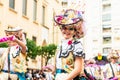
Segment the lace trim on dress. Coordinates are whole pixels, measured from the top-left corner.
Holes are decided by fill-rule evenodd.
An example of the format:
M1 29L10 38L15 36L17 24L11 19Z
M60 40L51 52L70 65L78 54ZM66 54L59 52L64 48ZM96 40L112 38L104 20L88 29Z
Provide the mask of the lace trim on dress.
M71 52L73 52L73 55L76 56L83 57L84 58L85 57L85 53L83 53L83 50L82 45L80 41L74 41L73 43L69 45L63 44L61 45L60 49L60 53L59 58L62 57L66 58L69 54ZM67 47L64 47L65 46Z

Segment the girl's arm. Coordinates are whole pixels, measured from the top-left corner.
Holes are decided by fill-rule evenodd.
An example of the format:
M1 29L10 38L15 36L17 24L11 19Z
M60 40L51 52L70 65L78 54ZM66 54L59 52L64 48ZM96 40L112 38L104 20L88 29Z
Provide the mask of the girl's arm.
M21 45L22 50L21 50L23 54L26 53L27 47L25 43L14 36L12 35L8 36L6 36L6 41L12 41L16 42L20 47Z
M76 55L74 67L73 71L69 74L65 80L71 80L75 78L77 76L82 72L83 72L84 66L84 59L81 57L77 57Z
M26 44L22 41L16 38L12 41L15 41L20 47L21 45L22 50L21 50L23 54L25 54L27 50L27 48Z

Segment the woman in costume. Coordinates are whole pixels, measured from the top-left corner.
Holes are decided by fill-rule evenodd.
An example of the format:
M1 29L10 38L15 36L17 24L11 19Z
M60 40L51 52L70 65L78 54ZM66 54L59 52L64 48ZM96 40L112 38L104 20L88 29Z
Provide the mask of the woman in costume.
M22 29L18 27L9 27L7 28L9 29L5 30L6 36L2 38L0 38L0 42L6 42L8 44L8 48L0 48L0 80L19 80L17 79L22 80L26 80L25 77L26 67L27 69L26 64L26 57L27 53L26 55L27 48L26 43L24 35L23 37Z
M103 72L105 80L119 80L120 78L120 67L117 62L118 62L119 56L119 54L117 50L111 50L111 51L108 56L109 63L106 64L103 70Z
M82 15L83 14L79 11L71 9L69 9L65 11L63 15L58 15L54 17L54 19L56 23L59 27L61 31L62 35L64 39L62 41L61 39L61 44L58 48L56 55L56 76L55 80L79 80L79 74L82 74L83 73L84 65L84 60L85 54L84 54L82 45L79 39L83 37L84 35L84 25L83 25L84 23Z

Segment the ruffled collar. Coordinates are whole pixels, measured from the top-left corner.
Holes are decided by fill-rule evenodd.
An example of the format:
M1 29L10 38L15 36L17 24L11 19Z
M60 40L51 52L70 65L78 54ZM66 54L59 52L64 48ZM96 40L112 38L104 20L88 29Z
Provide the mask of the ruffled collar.
M59 57L67 57L69 54L69 52L74 50L75 46L74 44L77 44L75 43L80 41L72 40L62 40L62 43L60 47L60 53Z

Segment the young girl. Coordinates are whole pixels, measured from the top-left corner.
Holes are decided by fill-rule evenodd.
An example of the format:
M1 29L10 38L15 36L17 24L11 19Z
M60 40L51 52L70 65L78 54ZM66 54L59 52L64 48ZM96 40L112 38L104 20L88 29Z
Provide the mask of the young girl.
M71 9L67 9L63 15L59 15L55 16L54 21L55 19L55 21L58 25L59 26L64 39L61 42L61 44L58 49L56 55L56 76L55 80L79 80L79 75L83 72L84 66L84 60L85 54L84 54L82 45L80 41L78 40L85 35L84 34L83 27L84 29L83 23L83 19L81 13L81 12Z

